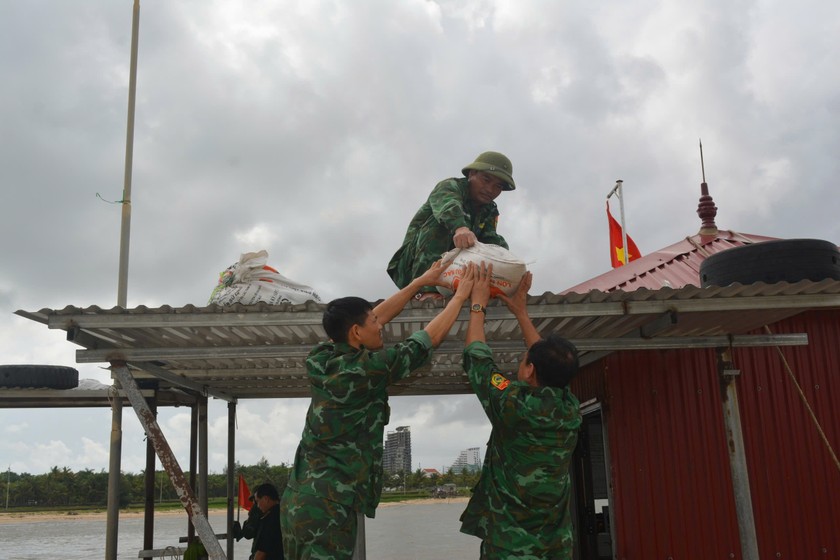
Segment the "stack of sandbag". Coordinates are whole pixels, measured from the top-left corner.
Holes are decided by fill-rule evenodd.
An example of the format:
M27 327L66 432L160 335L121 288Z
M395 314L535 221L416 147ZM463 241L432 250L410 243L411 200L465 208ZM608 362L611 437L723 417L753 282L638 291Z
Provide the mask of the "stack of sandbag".
M465 271L468 264L473 263L479 265L483 262L488 265L493 265L490 287L491 298L501 293L510 295L514 293L527 270L526 263L501 246L477 242L472 247L461 249L453 249L442 256L443 262L452 261L442 274L441 279L446 282L448 287L438 287L438 291L447 296L451 295Z
M208 304L230 305L237 303L249 305L261 302L272 304L290 303L298 304L310 301L321 302L320 297L311 287L291 280L282 275L275 269L267 265L268 253L264 250L242 254L239 261L220 273L219 281L212 293Z

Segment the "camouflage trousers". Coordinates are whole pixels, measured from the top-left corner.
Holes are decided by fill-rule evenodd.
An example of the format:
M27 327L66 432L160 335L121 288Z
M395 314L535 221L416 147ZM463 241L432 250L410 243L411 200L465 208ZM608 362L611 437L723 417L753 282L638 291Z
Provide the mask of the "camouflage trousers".
M494 546L482 540L480 551L480 560L572 560L572 551L571 549L556 553L537 552L532 550L526 551L525 550L515 551L505 549Z
M281 500L280 514L285 560L352 560L357 534L357 512L348 506L316 496L299 492L287 486Z

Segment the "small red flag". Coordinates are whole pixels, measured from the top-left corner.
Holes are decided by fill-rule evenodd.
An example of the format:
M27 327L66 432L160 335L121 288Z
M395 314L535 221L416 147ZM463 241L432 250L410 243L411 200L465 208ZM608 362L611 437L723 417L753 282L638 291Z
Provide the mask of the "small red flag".
M247 484L242 474L240 474L239 477L238 498L238 502L239 506L249 511L254 503L251 500L251 493Z
M613 217L610 212L609 203L607 200L607 213L609 226L610 254L611 264L614 269L638 258L642 255L631 237L627 234L627 242L629 249L629 255L625 262L625 253L623 245L622 232L621 226Z

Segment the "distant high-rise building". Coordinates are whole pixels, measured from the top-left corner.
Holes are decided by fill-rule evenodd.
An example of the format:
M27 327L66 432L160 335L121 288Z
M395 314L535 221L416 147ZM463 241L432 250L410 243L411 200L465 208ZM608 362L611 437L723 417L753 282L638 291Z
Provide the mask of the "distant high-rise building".
M392 475L400 472L409 473L411 472L412 459L411 454L411 434L409 426L399 426L395 431L387 433L384 449L383 462L383 470L387 473Z
M482 467L479 446L461 451L458 457L450 468L453 473L460 473L464 471L471 472L478 472Z

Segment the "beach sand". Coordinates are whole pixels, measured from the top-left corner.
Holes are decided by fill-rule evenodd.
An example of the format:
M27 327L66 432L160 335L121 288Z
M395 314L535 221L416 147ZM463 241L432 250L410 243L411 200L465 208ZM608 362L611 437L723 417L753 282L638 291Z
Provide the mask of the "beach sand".
M444 498L439 499L435 498L418 499L384 503L380 503L379 508L400 505L421 505L440 504L461 503L465 504L469 501L469 497L459 496L458 497Z
M59 521L86 520L97 519L106 520L107 516L106 509L100 510L85 510L61 512L10 512L0 511L0 525L20 523ZM402 505L426 505L446 503L467 503L469 498L465 497L455 497L440 499L429 498L383 503L378 508L392 507ZM145 513L141 510L120 510L119 515L120 519L142 518ZM174 510L156 511L154 516L179 516L186 515L185 510ZM211 508L209 512L214 513L224 512L224 508Z

